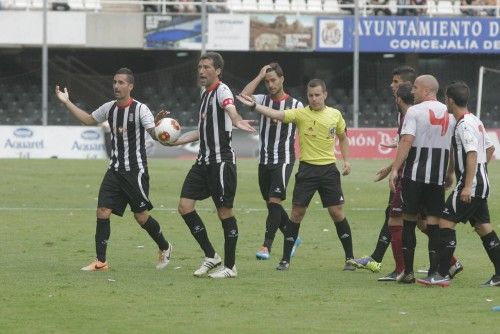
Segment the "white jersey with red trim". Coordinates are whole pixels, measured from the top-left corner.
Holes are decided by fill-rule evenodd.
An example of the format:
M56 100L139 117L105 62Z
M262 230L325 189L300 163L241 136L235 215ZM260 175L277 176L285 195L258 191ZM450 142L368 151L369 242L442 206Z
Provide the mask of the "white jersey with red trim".
M449 157L449 153L453 131L456 122L452 115L448 114L446 105L436 100L431 100L420 103L409 108L405 116L401 130L401 136L406 135L413 135L415 138L405 163L403 177L419 182L442 185L444 183Z
M489 194L489 182L487 170L487 157L486 150L493 145L487 135L483 124L480 119L471 113L467 113L458 121L454 131L452 142L455 158L455 171L457 182L454 192L459 194L464 186L466 171L466 165L467 153L472 152L477 152L477 165L476 174L473 180L472 187L472 196L479 198L487 198Z

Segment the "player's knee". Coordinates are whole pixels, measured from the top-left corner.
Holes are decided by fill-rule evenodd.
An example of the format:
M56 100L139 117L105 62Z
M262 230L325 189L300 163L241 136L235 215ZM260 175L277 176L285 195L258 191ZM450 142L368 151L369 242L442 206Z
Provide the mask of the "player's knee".
M306 209L305 207L300 207L294 206L292 209L291 215L290 218L292 221L296 223L300 223L305 215Z
M193 211L194 209L195 208L191 205L182 200L181 200L178 205L178 212L182 215L184 215Z
M482 237L492 232L493 230L493 229L490 223L486 224L477 223L474 225L474 229L477 234L481 237Z
M222 208L217 208L217 212L219 219L223 220L234 216L234 215L231 208L220 207Z
M134 213L134 217L137 223L141 224L139 225L144 225L147 221L149 218L149 214L146 210L145 212L138 213Z
M111 215L112 211L112 209L100 207L96 209L96 217L100 219L109 219Z

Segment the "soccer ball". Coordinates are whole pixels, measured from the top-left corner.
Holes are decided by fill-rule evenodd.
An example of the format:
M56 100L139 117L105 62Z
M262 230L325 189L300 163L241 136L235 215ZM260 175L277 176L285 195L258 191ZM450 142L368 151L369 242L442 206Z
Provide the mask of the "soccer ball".
M181 131L181 127L179 123L175 119L171 118L163 118L157 122L155 128L155 132L156 136L161 143L169 144L173 143L180 137Z

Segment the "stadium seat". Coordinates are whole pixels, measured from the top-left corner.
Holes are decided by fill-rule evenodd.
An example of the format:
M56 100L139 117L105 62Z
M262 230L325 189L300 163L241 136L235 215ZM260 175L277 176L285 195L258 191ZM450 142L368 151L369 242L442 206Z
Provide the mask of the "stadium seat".
M67 0L68 6L69 6L71 10L81 10L85 9L84 0Z
M297 12L302 12L306 11L306 1L304 0L291 0L290 5L292 11Z
M455 13L455 9L453 5L452 1L448 0L439 0L437 3L437 13L440 15L454 15Z
M274 4L273 0L259 0L258 7L259 10L262 11L266 11L270 12L274 10Z
M437 10L436 2L433 0L429 0L427 3L427 13L431 16L436 15L438 13Z
M322 12L323 8L322 4L322 0L308 0L307 3L307 10L311 12Z
M325 1L323 4L323 11L325 14L336 13L340 13L341 11L339 4L337 0L325 0Z
M97 11L101 9L102 7L100 1L101 0L85 0L84 4L86 9L88 10L92 10Z
M286 12L290 11L290 1L288 0L275 0L275 11L278 12Z
M242 10L251 11L256 11L258 8L257 4L257 0L242 0L241 7Z
M238 11L242 9L242 5L241 0L227 0L227 2L226 4L229 10L232 11Z

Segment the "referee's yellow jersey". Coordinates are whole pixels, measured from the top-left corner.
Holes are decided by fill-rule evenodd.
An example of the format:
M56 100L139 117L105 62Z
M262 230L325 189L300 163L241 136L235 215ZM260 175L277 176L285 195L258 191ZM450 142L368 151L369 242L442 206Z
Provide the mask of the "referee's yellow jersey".
M299 133L300 149L300 161L315 165L324 165L333 163L337 160L334 153L335 137L338 134L346 133L346 124L340 111L336 109L326 106L323 110L319 111L311 110L309 106L303 108L285 110L284 123L292 123L296 124Z

